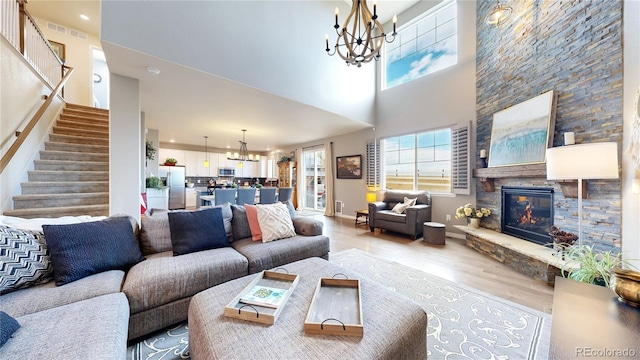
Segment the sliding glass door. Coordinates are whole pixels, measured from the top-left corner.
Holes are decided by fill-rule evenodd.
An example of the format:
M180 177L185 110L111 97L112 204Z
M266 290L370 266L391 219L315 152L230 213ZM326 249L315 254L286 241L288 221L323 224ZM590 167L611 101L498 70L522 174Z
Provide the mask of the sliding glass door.
M303 149L303 160L302 169L304 169L304 177L305 185L303 189L303 208L311 210L324 210L326 205L325 183L326 169L326 163L324 147L322 146Z

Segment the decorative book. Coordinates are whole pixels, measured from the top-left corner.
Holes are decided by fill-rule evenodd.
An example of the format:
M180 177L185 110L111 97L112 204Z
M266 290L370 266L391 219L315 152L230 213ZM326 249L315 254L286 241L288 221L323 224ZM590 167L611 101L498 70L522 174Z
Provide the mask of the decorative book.
M261 306L265 307L276 308L281 304L284 297L288 290L284 289L274 288L260 285L256 285L249 291L240 298L239 302L246 304Z

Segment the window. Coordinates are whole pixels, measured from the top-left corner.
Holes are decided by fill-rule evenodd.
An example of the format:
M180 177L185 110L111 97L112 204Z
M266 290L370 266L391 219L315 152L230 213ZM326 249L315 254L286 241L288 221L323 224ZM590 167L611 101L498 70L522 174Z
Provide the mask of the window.
M391 43L385 44L383 67L383 79L382 86L383 90L405 83L428 74L441 70L457 63L457 8L455 0L446 0L412 21L400 27L395 40Z
M383 187L387 189L410 190L427 190L433 193L468 193L469 185L469 174L468 147L469 139L467 126L459 128L451 127L383 139L381 143L383 160Z

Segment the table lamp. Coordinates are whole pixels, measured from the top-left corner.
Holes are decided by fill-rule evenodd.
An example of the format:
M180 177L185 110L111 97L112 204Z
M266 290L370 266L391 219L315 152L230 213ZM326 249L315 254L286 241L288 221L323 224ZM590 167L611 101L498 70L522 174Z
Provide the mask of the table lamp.
M579 244L581 247L583 238L582 233L582 181L589 179L616 179L619 177L617 148L617 143L613 142L603 142L599 143L594 143L564 146L548 148L546 152L546 167L548 180L578 180L578 237Z

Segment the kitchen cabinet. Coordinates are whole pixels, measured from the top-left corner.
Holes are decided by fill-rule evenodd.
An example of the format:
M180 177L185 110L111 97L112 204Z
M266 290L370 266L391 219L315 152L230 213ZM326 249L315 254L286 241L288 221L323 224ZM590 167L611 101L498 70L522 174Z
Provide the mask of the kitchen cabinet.
M161 189L150 188L146 188L147 202L147 210L152 209L168 209L169 191L169 187L165 187Z
M254 162L244 161L246 162L242 162L242 167L236 167L236 177L242 177L249 178L258 177L259 173L259 162Z
M197 191L193 188L187 188L185 189L186 199L186 203L185 205L186 209L196 209L197 207Z
M185 150L171 149L164 148L160 148L158 152L158 161L159 165L164 165L166 158L173 158L177 160L177 165L186 165L186 161Z
M220 167L232 168L236 169L237 172L238 170L237 164L238 162L234 160L228 160L226 154L227 153L218 153L218 163L217 167ZM217 168L215 173L217 174Z
M187 176L217 176L217 163L218 159L217 154L208 153L196 151L185 151L185 163L187 174ZM209 167L204 167L204 161L207 156L209 157Z

